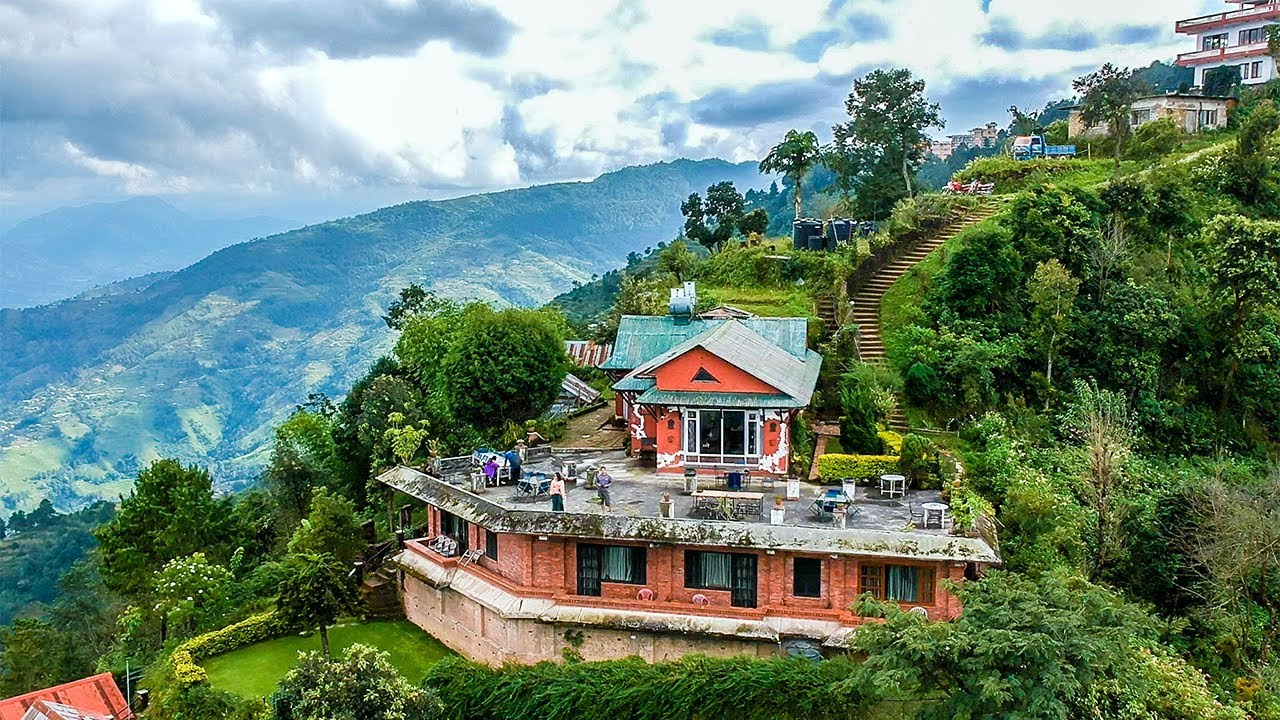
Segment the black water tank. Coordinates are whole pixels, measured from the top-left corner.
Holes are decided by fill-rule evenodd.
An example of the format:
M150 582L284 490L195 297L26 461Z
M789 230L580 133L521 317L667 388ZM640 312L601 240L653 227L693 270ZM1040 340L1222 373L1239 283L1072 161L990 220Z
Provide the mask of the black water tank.
M820 251L824 249L825 245L825 238L822 232L822 228L820 224L815 223L815 227L812 228L812 232L808 240L808 249L812 251Z
M821 235L821 223L815 220L804 218L793 221L793 249L801 250L806 249L813 249L811 239L814 234ZM822 249L820 246L815 249Z

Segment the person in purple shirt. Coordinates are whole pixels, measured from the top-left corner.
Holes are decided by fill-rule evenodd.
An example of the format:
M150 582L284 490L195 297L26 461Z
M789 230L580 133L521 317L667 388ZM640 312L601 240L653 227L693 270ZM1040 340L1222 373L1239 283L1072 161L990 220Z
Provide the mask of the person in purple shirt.
M485 476L487 486L497 486L498 463L496 455L491 455L487 461L482 467L482 471Z
M610 489L614 479L609 474L606 468L602 466L599 470L596 481L596 486L601 502L602 512L611 512L613 503Z

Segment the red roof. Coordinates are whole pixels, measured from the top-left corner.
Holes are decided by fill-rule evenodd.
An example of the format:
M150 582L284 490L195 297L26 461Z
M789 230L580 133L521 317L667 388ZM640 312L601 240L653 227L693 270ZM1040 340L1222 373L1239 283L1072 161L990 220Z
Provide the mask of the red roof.
M597 367L609 359L613 351L613 344L598 344L593 341L569 340L565 342L566 350L573 364L579 367Z
M0 701L0 720L21 720L27 709L39 700L56 703L74 708L84 715L101 715L117 720L130 720L134 717L110 672L78 680L54 687L29 693Z

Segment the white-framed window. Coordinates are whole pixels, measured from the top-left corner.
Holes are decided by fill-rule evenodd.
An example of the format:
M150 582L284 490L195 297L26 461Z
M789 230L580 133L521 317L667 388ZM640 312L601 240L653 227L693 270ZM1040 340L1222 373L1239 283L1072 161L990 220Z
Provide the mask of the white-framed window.
M684 456L687 462L709 464L743 464L756 461L761 454L761 412L752 410L708 409L685 410Z
M1228 33L1220 33L1222 34L1208 35L1203 37L1202 42L1202 50L1222 49L1228 45Z
M1200 110L1198 118L1198 127L1200 128L1217 126L1218 121L1218 110Z

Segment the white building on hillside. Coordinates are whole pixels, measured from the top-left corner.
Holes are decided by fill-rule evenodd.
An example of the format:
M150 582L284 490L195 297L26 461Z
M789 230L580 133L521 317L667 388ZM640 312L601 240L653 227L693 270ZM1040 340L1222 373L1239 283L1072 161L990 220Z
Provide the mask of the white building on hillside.
M1262 83L1277 77L1276 61L1269 54L1267 28L1280 18L1280 0L1226 0L1235 9L1209 15L1177 21L1176 32L1196 36L1196 50L1178 55L1177 65L1195 68L1195 86L1203 85L1205 72L1218 67L1231 66L1239 69L1243 83L1249 85Z

